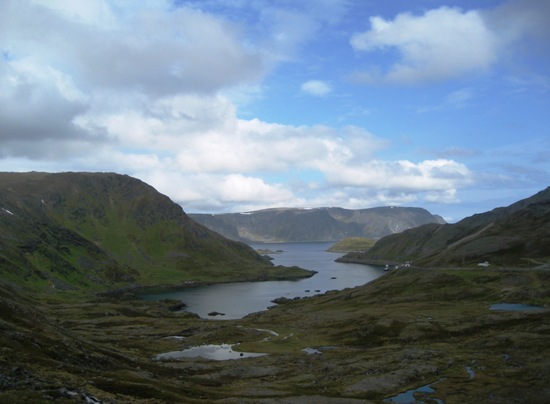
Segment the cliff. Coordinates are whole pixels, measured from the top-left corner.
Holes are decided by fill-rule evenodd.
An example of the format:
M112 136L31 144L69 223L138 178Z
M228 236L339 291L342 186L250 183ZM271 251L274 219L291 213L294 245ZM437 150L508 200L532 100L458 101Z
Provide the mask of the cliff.
M191 218L226 237L247 242L319 242L338 241L348 237L361 237L375 239L428 223L444 223L443 219L437 215L433 215L424 209L405 207L379 207L367 209L352 210L340 208L315 208L311 209L285 208L270 209L241 213L219 214L190 214Z

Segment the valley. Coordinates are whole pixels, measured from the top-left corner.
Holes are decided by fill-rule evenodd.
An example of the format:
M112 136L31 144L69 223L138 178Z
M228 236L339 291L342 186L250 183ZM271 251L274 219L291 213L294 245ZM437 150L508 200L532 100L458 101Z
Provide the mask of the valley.
M180 299L144 300L139 293L144 288L231 282L315 278L315 272L295 266L277 266L244 243L232 241L190 220L180 207L139 180L114 174L66 173L0 174L0 402L173 403L331 403L398 402L401 394L422 402L454 402L543 403L550 401L550 275L548 251L548 189L515 204L449 224L430 223L379 239L367 252L356 252L350 259L358 262L414 260L412 266L393 269L363 285L281 300L271 308L234 319L202 318L184 308ZM218 360L167 354L199 347L232 350L231 360Z
M130 294L117 298L99 298L80 301L23 298L12 291L2 288L1 401L45 402L52 399L84 401L86 397L93 397L99 402L178 402L263 403L316 401L330 403L379 402L408 390L434 383L435 392L425 396L445 402L544 402L548 400L550 311L546 308L533 311L494 311L489 308L495 302L515 302L547 307L550 302L549 272L532 270L410 270L394 271L364 286L288 302L238 320L204 320L184 311L174 311L175 301L143 301ZM265 356L222 361L193 358L155 360L156 355L206 344L233 344L236 351L265 353Z

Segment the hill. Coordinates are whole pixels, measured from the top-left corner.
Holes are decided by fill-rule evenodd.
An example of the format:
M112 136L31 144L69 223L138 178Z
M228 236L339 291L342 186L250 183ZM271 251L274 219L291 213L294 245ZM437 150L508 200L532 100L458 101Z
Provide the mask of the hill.
M353 210L338 208L316 208L310 209L288 208L279 208L240 213L218 214L190 214L191 218L230 239L248 242L323 242L338 241L348 237L361 237L375 239L428 223L444 223L443 219L421 208L399 207L379 207L375 208Z
M340 253L347 252L359 251L363 252L368 250L375 244L375 240L357 237L350 237L337 242L330 247L329 247L327 251Z
M109 173L28 173L0 173L0 273L4 282L20 285L35 291L49 291L87 289L97 291L129 286L192 282L276 278L295 275L303 276L305 272L274 268L246 244L229 240L191 220L181 207L142 181L127 176Z
M237 320L207 321L180 309L183 302L166 299L158 301L143 300L135 293L70 295L43 293L68 288L99 289L163 279L222 278L277 273L280 269L265 267L265 262L246 246L230 241L191 221L178 206L139 180L113 174L0 174L0 403L86 402L91 403L237 403L353 403L403 401L403 393L409 396L408 402L549 402L550 369L548 335L550 328L550 272L543 269L503 268L431 269L411 268L391 272L363 286L301 299L287 299L285 303ZM473 219L469 234L452 243L456 248L499 225L503 234L529 226L547 243L547 193ZM177 353L186 348L205 346L209 349L227 343L235 352L257 352L265 355L220 361L201 358L166 358L166 353ZM501 309L493 307L500 302L521 308ZM530 245L522 251L539 251ZM248 265L248 272L237 269Z
M487 261L490 265L505 266L534 266L544 264L550 257L550 187L532 196L506 207L501 207L485 213L473 215L455 224L429 224L405 231L400 234L390 235L381 239L368 251L363 254L350 254L341 258L342 261L361 262L403 262L410 261L419 266L451 266L455 267L476 265Z

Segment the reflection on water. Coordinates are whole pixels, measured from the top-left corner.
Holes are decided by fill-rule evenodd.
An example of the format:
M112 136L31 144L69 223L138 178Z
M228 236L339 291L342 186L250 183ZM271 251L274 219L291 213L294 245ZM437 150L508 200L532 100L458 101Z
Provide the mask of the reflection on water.
M233 350L233 345L227 344L222 344L220 345L205 345L192 347L181 351L174 351L160 354L155 357L156 360L171 360L185 358L192 358L201 357L205 359L216 360L221 361L226 360L241 359L251 357L258 357L268 355L263 353L238 352Z
M308 347L301 350L309 355L318 354L322 354L322 352L320 350L313 348Z
M314 277L291 281L244 282L185 288L181 290L145 296L149 300L156 300L168 298L181 300L187 305L186 310L197 314L203 318L210 318L207 313L216 312L225 314L214 318L218 320L241 318L250 313L264 310L273 305L272 300L281 297L289 298L311 296L324 293L330 290L340 290L350 287L360 286L375 279L384 274L383 268L364 265L338 263L334 261L343 254L330 253L325 250L333 243L286 243L284 244L254 244L252 248L259 249L282 250L282 253L272 255L274 264L288 266L296 265L306 269L314 270L318 272Z

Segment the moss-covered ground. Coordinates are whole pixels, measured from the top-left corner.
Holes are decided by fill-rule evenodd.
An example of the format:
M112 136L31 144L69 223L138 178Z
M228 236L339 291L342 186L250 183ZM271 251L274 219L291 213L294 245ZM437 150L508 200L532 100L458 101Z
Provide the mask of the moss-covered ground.
M239 320L205 320L178 309L178 301L144 301L129 293L116 296L65 300L58 298L24 296L9 288L0 288L0 402L78 402L93 398L102 402L133 403L191 402L258 403L304 402L331 403L380 402L407 390L430 384L434 393L415 393L418 399L428 403L438 399L445 403L474 402L510 403L515 402L544 403L550 400L550 272L544 270L484 269L458 270L428 270L406 269L391 272L366 286L289 302ZM191 358L169 361L156 361L156 355L197 345L235 343L234 350L269 353L262 357L220 361ZM499 302L533 304L544 308L531 311L493 311L489 306ZM303 348L312 348L322 353L307 354Z

